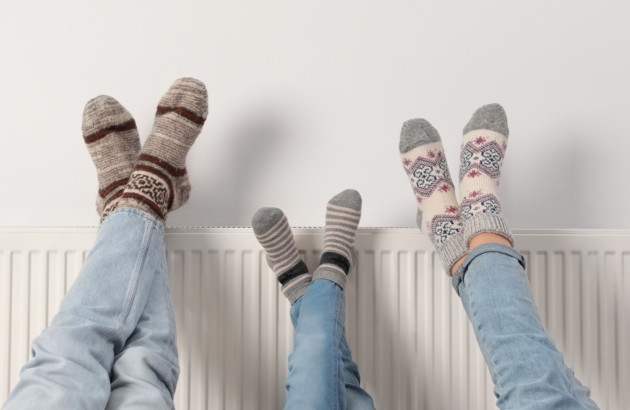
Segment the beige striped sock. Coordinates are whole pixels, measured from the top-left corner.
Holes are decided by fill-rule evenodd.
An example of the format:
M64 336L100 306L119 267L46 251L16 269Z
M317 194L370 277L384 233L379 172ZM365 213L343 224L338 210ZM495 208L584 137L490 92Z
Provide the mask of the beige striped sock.
M319 266L313 274L313 280L320 279L329 279L344 289L348 272L355 264L355 238L361 215L361 196L356 190L348 189L338 194L329 201L327 206L325 236L323 252Z
M292 304L303 295L311 281L312 276L308 272L308 268L299 256L297 247L287 219L282 210L275 208L261 208L255 214L252 221L252 225L256 238L263 247L267 255L267 262L275 274L282 287L282 292Z
M101 216L105 207L120 198L132 172L137 157L140 150L140 143L135 121L129 112L115 99L109 96L101 95L90 100L86 103L83 114L82 134L87 147L96 168L99 188L96 201L97 214Z
M202 128L208 113L207 92L205 85L201 81L191 78L183 78L175 81L161 99L157 108L156 117L152 131L143 147L121 198L114 207L106 207L103 218L114 209L122 207L133 207L149 213L162 220L166 218L167 213L180 207L188 200L190 189L185 163L187 154Z

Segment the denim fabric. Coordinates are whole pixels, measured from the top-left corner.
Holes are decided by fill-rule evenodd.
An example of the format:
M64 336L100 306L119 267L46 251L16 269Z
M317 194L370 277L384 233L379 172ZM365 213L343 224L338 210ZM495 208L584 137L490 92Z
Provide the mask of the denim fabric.
M106 409L174 409L173 399L179 374L178 353L176 342L176 327L171 295L169 290L167 269L164 258L164 264L157 272L144 310L132 334L127 341L121 353L116 356L111 373L111 393Z
M358 368L352 357L345 335L345 293L335 282L324 279L317 279L309 285L304 295L293 304L290 312L292 323L296 330L294 342L294 350L289 357L289 375L286 381L287 394L286 409L374 409L373 401L367 392L360 387L360 378Z
M79 276L63 300L59 310L48 327L32 343L32 359L22 368L19 381L4 405L4 409L102 409L108 406L111 391L113 401L109 407L116 408L129 403L126 397L132 385L135 404L124 408L172 408L172 396L178 371L172 308L166 280L166 267L163 225L150 215L136 209L121 208L108 216L99 229L94 247L86 259Z
M574 376L573 371L566 366L562 356L544 329L537 310L525 272L524 258L513 248L495 243L480 245L471 251L452 278L454 288L459 295L473 327L476 337L489 369L494 384L498 407L504 409L596 409L597 405L589 398L589 391Z

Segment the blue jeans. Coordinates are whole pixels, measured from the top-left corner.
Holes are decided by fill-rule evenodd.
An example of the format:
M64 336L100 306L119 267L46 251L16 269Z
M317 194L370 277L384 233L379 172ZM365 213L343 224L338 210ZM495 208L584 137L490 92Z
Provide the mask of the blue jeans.
M498 407L504 409L598 409L597 405L589 398L589 391L575 378L572 370L565 365L562 355L544 329L538 313L524 269L525 263L524 258L512 248L504 245L492 243L482 245L471 251L453 277L453 285L461 300L474 329L475 334L491 375Z
M335 282L324 279L317 279L308 286L305 294L294 303L290 312L292 323L295 328L294 349L289 358L289 374L286 381L287 397L285 409L374 409L373 401L367 392L360 387L360 378L358 368L352 357L345 335L345 293Z
M175 325L171 298L168 288L163 224L148 214L132 208L121 208L109 215L99 229L94 247L86 259L79 276L63 300L59 310L48 327L32 343L32 359L22 368L19 381L4 405L5 409L107 409L121 408L172 409L174 392L179 371L175 338Z

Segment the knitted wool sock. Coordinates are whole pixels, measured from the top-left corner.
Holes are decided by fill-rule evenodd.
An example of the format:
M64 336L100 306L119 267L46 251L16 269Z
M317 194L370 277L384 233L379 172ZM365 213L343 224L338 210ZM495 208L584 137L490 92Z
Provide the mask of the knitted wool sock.
M464 225L464 236L467 244L475 234L483 232L490 232L502 235L513 244L513 239L509 228L503 217L500 204L497 195L502 162L506 151L509 133L505 111L499 104L489 104L477 109L463 131L463 138L459 179L460 183L460 195L461 199L460 212Z
M324 247L319 266L313 274L313 280L322 279L327 279L334 282L343 289L345 286L348 273L355 263L355 252L354 245L356 232L360 221L362 200L360 195L356 190L348 189L334 196L327 205Z
M149 213L164 221L168 212L177 209L188 200L190 189L185 163L187 153L203 127L208 111L206 86L201 82L191 78L183 78L175 81L159 102L152 132L143 146L132 174L120 200L114 207L104 209L104 217L114 209L122 207L133 207Z
M469 250L463 238L463 227L458 210L458 206L439 134L435 128L427 121L423 119L412 119L404 123L402 127L399 148L404 168L408 175L417 201L418 208L416 221L420 230L428 234L440 258L447 275L456 261Z
M277 279L280 283L282 292L288 300L292 304L303 295L313 276L308 273L308 268L299 256L295 241L286 217L280 208L261 208L255 214L252 221L252 225L256 238L263 247L267 255L267 261L270 267L275 273Z
M130 113L115 99L109 96L101 95L88 101L84 107L82 130L85 143L96 168L99 187L96 202L97 213L101 216L104 208L113 201L117 200L122 194L131 174L140 149L140 143L135 122Z

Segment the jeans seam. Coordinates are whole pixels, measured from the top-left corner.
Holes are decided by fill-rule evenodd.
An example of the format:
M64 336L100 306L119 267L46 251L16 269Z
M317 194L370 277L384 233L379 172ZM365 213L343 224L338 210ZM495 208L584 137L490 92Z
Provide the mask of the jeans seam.
M97 358L96 357L98 363L102 363L104 356L105 356L107 344L110 337L118 335L120 333L122 326L119 315L117 319L118 325L116 329L111 331L104 335L103 339L104 339L102 346L101 352ZM145 252L148 248L148 244L146 240L147 229L145 227L145 231L143 237L143 246L140 253ZM137 271L134 274L134 280L132 281L134 284L134 289L133 293L135 296L137 285L137 276L138 278ZM140 217L146 221L151 222L141 215L130 212L117 212L120 213L125 213L129 215L134 215ZM109 398L108 397L100 408L100 410L104 410L109 402ZM101 225L101 227L108 223L109 217L107 217ZM106 384L105 389L109 388L109 383ZM125 303L123 310L124 312L125 307L128 303Z
M340 339L338 331L339 327L337 323L339 319L339 313L341 309L341 298L336 298L335 315L334 326L334 336L337 343L335 347L335 355L334 370L335 374L334 383L335 399L334 401L336 409L340 398L340 392L338 388L339 384L337 381L340 376L338 373L339 367L338 363L342 361L341 352L338 345ZM334 290L337 291L337 289Z
M120 334L121 330L124 326L122 318L128 314L132 302L128 299L134 299L136 292L140 269L136 269L138 265L137 258L132 281L132 291L130 297L126 298L121 312L117 318L118 325L116 329L109 332L104 336L105 341L102 348L101 353L97 359L99 363L102 362L106 350L107 342L111 336L116 336ZM147 239L147 233L152 232L152 226L148 225L145 229L143 236L142 246L138 255L142 255L142 262L141 266L143 266L147 251L148 251L148 244L152 235L151 233ZM118 213L124 213L123 211ZM141 216L143 219L147 219Z
M143 269L146 262L149 247L153 234L153 224L146 226L140 251L139 251L133 275L131 292L126 299L122 310L118 318L120 328L123 327L130 311L137 292L140 274Z
M475 318L475 322L478 322L477 317L478 317L477 312L474 301L473 292L472 290L468 290L468 294L470 303L471 310L474 318ZM502 387L500 384L498 375L495 372L495 386L499 391L503 391ZM497 368L497 364L493 354L488 352L493 365L495 370ZM482 342L484 346L487 346L485 337L484 332L479 332L481 335ZM460 283L460 286L465 286L463 279ZM487 351L485 348L482 350Z

